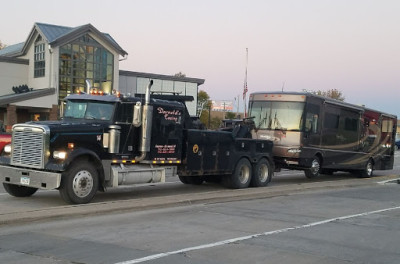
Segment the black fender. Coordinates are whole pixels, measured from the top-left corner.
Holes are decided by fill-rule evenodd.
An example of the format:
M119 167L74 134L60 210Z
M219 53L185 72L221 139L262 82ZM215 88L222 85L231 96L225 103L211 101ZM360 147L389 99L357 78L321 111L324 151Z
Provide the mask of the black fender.
M90 160L88 161L93 161L96 165L100 165L101 167L101 160L97 153L89 149L85 148L78 148L69 153L67 158L63 164L65 170L70 166L73 161L81 157L86 157Z
M74 162L74 161L82 158L83 159L87 159L89 163L90 162L94 163L94 164L97 169L99 177L99 183L100 183L99 187L102 188L104 180L104 171L101 159L97 153L89 149L85 148L77 148L68 153L67 159L63 162L62 163L55 161L57 160L52 160L47 163L45 169L53 171L58 171L63 172L67 170Z

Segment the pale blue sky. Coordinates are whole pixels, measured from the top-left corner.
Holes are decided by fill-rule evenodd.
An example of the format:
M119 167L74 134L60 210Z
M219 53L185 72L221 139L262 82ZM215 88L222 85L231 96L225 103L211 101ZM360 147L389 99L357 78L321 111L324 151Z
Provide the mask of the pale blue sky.
M38 22L69 26L75 26L90 23L103 32L109 33L129 54L128 59L120 64L120 69L171 75L181 71L189 77L203 78L207 81L200 88L204 90L215 100L231 100L242 94L245 69L245 49L249 49L248 70L248 84L249 92L281 90L283 82L287 91L338 89L343 92L347 102L360 104L400 116L400 0L259 0L206 0L134 1L72 0L66 1L42 0L28 1L3 1L0 19L0 40L7 45L25 41L34 23Z

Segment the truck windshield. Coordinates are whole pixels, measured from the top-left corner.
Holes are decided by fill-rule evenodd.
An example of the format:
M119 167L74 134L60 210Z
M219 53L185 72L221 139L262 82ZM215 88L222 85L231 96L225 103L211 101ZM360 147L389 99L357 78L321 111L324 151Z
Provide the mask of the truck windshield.
M94 101L68 101L65 109L64 118L86 119L91 120L110 120L113 114L114 104L107 103Z
M255 125L258 129L283 130L296 131L300 131L302 126L302 118L304 110L305 102L293 102L271 101L256 101L250 103L249 116L254 118Z

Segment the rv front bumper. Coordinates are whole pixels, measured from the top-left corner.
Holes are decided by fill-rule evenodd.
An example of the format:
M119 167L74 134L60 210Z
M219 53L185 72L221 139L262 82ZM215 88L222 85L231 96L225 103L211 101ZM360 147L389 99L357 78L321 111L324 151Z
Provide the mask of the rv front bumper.
M312 159L306 158L297 158L279 157L274 157L274 160L277 166L279 167L293 169L297 169L302 170L311 167L311 163Z
M60 187L61 179L61 173L48 172L44 171L39 171L30 169L14 167L6 166L0 166L0 181L4 183L42 189L55 189Z

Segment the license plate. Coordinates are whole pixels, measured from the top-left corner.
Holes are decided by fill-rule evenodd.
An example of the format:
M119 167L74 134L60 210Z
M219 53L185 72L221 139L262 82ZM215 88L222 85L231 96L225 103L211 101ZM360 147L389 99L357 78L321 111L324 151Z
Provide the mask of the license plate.
M20 183L23 185L29 185L30 183L30 178L28 177L21 177L20 179Z

